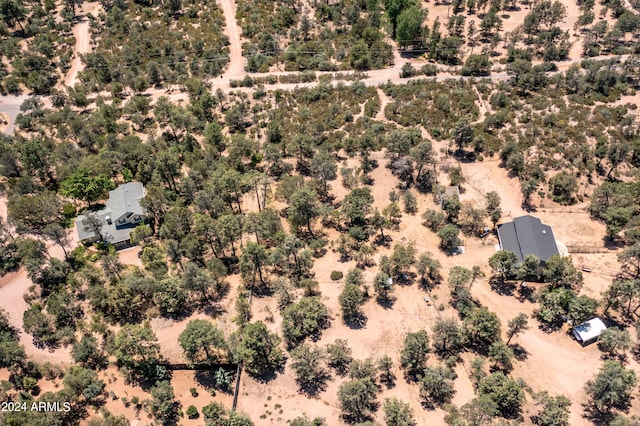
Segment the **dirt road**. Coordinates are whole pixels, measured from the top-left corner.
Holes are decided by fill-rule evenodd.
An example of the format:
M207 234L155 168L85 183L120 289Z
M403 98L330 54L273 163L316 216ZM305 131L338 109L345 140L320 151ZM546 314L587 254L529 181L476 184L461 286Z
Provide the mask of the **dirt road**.
M97 2L88 2L83 5L82 10L82 15L83 15L78 24L74 26L73 32L76 42L74 49L74 56L69 71L68 71L64 81L64 85L69 86L75 86L78 82L78 73L85 67L81 60L81 55L91 52L89 24L88 14L97 14L100 4Z
M77 76L79 72L84 66L81 60L81 55L90 52L89 39L89 22L85 17L74 28L73 32L76 40L76 45L74 49L74 57L69 70L66 75L64 84L67 86L74 86L77 82Z
M224 33L229 39L230 47L230 61L227 69L220 80L226 81L226 85L232 79L240 79L245 75L244 66L244 58L242 55L242 46L240 37L241 31L237 23L235 15L236 11L235 0L217 0L222 9L226 23Z

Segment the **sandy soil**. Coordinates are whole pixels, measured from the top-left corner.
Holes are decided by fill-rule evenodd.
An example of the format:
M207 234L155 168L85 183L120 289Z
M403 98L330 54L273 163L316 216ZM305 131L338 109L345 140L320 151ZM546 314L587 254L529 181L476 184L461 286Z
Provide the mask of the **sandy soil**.
M123 415L130 421L132 426L153 424L153 419L146 409L144 401L151 398L149 391L140 387L125 383L124 379L115 367L111 367L99 373L99 378L104 381L108 392L114 392L107 399L104 407L113 414ZM194 405L201 414L203 407L215 401L223 403L227 407L231 406L232 395L217 393L214 397L208 392L207 387L197 379L195 371L177 370L172 373L171 383L173 387L176 400L181 402L180 409L184 412L190 405ZM189 420L186 416L178 421L180 425L203 425L202 415L197 419ZM134 396L139 398L141 406L137 407L129 402ZM192 396L190 389L194 387L197 391L197 396ZM99 417L98 413L90 412L91 418ZM89 419L81 423L87 425Z
M142 267L142 262L139 256L142 248L139 246L129 248L125 249L118 252L121 264Z

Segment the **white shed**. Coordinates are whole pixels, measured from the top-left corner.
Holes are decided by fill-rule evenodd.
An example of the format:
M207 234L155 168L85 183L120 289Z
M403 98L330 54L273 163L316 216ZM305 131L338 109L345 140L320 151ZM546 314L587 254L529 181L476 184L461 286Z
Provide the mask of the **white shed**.
M595 317L595 318L585 322L573 328L573 333L576 339L584 346L588 345L596 341L602 332L607 329L604 323L599 318Z

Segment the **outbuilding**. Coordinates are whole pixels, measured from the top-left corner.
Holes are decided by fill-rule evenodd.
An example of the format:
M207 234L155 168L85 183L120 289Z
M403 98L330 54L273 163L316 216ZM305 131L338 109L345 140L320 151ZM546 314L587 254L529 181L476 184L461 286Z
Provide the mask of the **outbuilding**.
M595 318L585 322L573 328L573 334L577 341L581 343L583 347L596 341L602 332L607 329L606 325L599 318L595 317Z

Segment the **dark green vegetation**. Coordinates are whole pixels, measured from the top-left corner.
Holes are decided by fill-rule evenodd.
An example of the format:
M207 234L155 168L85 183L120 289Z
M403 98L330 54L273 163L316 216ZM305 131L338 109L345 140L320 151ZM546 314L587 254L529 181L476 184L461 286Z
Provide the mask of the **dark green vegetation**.
M74 2L64 2L63 7L57 14L55 2L24 2L13 0L3 0L0 4L0 66L0 93L4 94L9 93L14 94L22 92L22 85L35 94L49 94L50 90L69 68L73 53L72 48L75 42L72 32L72 27L76 7Z
M240 0L238 4L237 18L242 30L242 35L249 41L243 45L243 53L247 58L246 70L252 72L266 72L272 64L290 71L318 70L323 71L335 71L339 69L349 69L362 70L381 68L391 64L393 58L391 46L384 41L385 33L382 27L382 11L379 1L357 1L349 0L331 3L322 3L312 4L310 8L297 1L279 1L273 2Z
M222 33L225 23L220 9L214 0L198 1L180 0L159 4L147 5L142 2L128 1L118 1L106 7L106 13L92 22L92 30L97 41L96 49L82 58L86 67L80 78L93 90L100 90L106 87L116 94L126 88L139 92L162 83L183 83L190 77L206 78L220 75L228 62L227 42Z

